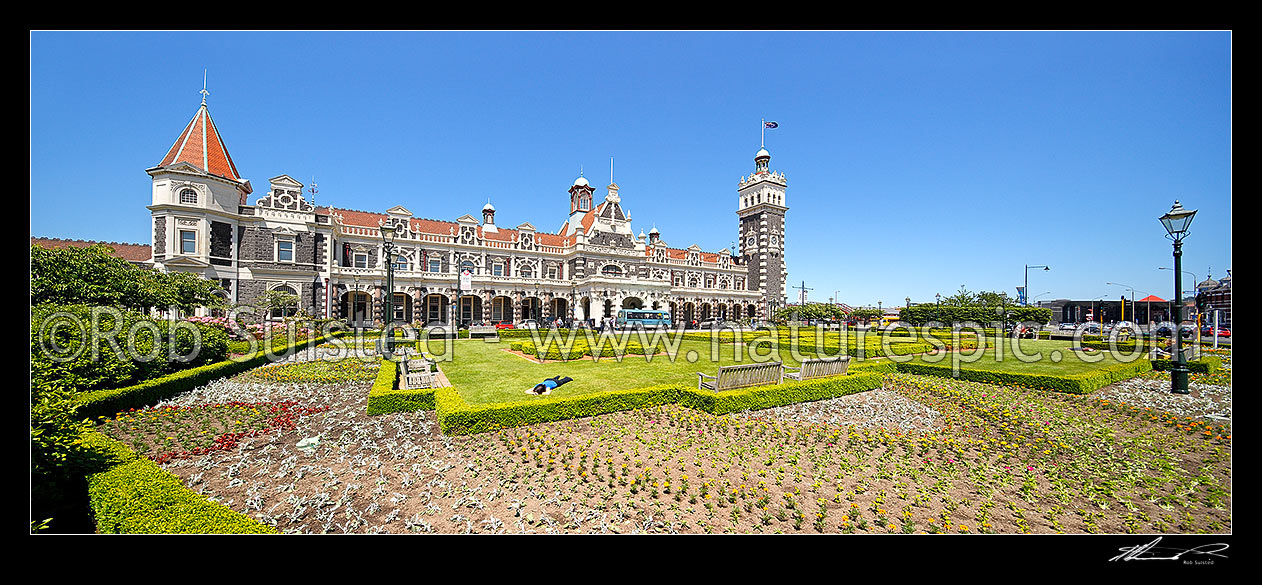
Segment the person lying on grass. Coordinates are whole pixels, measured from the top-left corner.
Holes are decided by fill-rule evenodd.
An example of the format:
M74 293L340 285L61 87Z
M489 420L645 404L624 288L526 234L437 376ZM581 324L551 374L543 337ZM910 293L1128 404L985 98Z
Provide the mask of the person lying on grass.
M573 380L569 377L554 376L553 378L546 379L542 382L534 386L530 392L539 395L549 394L554 389Z

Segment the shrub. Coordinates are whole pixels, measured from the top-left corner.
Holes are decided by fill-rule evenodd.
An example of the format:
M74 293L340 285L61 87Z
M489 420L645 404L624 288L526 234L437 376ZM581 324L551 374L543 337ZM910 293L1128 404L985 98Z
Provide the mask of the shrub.
M227 356L228 336L217 327L200 324L177 326L128 311L98 311L96 330L106 333L118 332L111 337L121 351L115 351L108 339L92 340L93 308L86 305L43 305L33 309L31 324L31 361L32 387L41 389L60 388L81 391L123 386L222 360Z

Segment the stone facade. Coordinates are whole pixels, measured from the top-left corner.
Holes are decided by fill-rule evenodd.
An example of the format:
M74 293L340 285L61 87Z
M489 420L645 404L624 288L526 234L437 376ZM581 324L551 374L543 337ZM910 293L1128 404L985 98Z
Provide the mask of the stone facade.
M222 149L222 159L198 158L199 152L185 153L178 142L161 164L147 171L153 178L154 264L162 269L196 272L228 283L232 303L255 304L264 292L282 287L299 293L300 307L316 316L345 319L356 325L378 324L387 319L432 323L543 320L601 320L625 308L670 309L675 322L712 319L763 319L784 302L785 176L767 171L768 154L762 149L755 158L755 173L740 180L738 209L739 249L705 252L696 245L683 249L670 247L655 228L650 235L633 235L630 216L622 208L618 184L610 184L603 201L595 204L593 187L581 175L567 191L571 215L555 233L541 231L529 222L510 228L495 225L495 209L488 202L477 219L472 213L451 221L417 218L403 205L379 213L312 205L303 190L314 191L286 174L271 178L267 192L250 203L250 182L238 177L221 143L200 153ZM400 296L395 315L384 314L386 267L393 264L393 293ZM387 258L381 236L382 227L395 229L394 249ZM195 254L183 253L176 238L198 237ZM204 104L186 134L202 125L212 127ZM470 283L462 283L459 273L463 267L471 272ZM167 234L167 224L178 225L183 234ZM200 164L218 168L209 173Z

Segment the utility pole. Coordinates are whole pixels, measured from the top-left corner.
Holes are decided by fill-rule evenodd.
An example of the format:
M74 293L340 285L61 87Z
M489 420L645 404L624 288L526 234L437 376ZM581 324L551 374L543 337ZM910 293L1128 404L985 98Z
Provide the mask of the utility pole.
M803 279L801 286L792 288L798 288L800 291L800 305L804 306L806 303L807 295L807 291L814 290L811 288L805 287L805 283Z

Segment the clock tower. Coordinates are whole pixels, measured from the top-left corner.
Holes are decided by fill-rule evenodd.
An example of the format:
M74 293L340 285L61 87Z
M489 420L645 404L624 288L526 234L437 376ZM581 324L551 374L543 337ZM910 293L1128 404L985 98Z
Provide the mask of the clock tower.
M742 260L748 268L749 289L762 291L763 306L759 309L763 318L769 318L774 311L785 306L786 270L784 253L785 216L788 208L785 198L787 183L784 174L769 171L770 153L763 147L754 157L755 171L747 177L742 177L738 185L739 249Z

